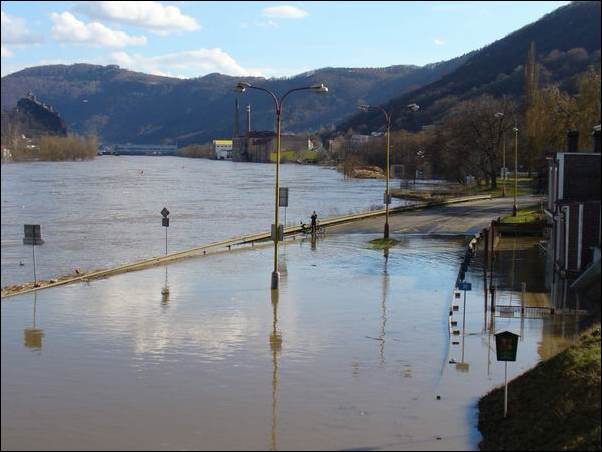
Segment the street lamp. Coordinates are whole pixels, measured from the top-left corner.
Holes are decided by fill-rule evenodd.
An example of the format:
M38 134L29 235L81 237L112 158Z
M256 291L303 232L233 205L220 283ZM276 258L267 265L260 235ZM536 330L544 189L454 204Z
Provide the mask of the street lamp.
M514 174L514 195L513 212L513 216L516 217L517 215L517 171L518 163L517 165L518 157L517 159L518 141L518 132L519 130L517 126L517 122L515 119L515 125L513 129L515 136L515 151Z
M387 130L386 137L387 135L386 156L386 188L384 197L385 205L385 215L384 238L385 240L389 239L389 206L391 199L389 189L390 149L390 136L391 114L389 113L383 108L379 106L359 105L358 108L363 111L380 111L384 114ZM407 106L408 110L412 112L418 111L419 107L417 104L413 103Z
M505 138L505 134L503 128L503 123L504 113L500 112L496 112L494 116L500 120L500 131L502 135L502 147L503 151L502 154L503 158L501 175L502 177L502 197L506 197L506 188L505 184L506 176L506 162L505 157L506 149Z
M276 94L269 90L261 87L257 87L245 82L239 82L235 88L236 91L242 93L249 89L253 89L265 92L271 96L274 101L276 112L276 131L277 145L276 168L275 201L275 206L274 235L273 239L274 243L274 266L271 281L271 289L277 289L279 285L278 258L279 226L279 192L280 170L281 146L281 116L283 104L286 97L293 92L307 90L317 93L328 93L328 88L323 84L318 84L305 87L291 89L279 98Z

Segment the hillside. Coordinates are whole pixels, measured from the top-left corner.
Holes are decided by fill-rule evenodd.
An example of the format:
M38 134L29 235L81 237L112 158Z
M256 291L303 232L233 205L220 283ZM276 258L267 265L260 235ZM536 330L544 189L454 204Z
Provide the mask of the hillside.
M29 138L38 138L45 135L58 136L63 137L67 135L67 129L63 120L59 114L50 106L39 101L33 96L28 96L20 99L14 109L6 112L2 112L1 123L2 142L3 144L23 135Z
M575 76L590 67L600 65L601 17L600 2L574 2L550 13L540 19L473 53L462 66L438 80L409 93L404 94L385 104L386 108L394 112L395 128L414 130L437 121L453 106L459 102L485 94L497 96L508 95L518 98L524 95L524 76L523 67L531 41L535 42L538 62L540 66L540 80L542 85L557 83L565 90L572 91ZM338 125L338 133L343 133L350 128L359 132L367 132L380 128L382 121L379 114L368 112L355 115ZM414 102L420 105L420 111L411 117L405 111L408 104Z
M468 56L463 56L449 61L425 66L393 66L385 68L324 68L284 79L243 78L212 74L193 79L181 79L155 76L121 69L117 66L99 66L84 64L43 66L30 68L3 77L1 83L1 104L4 111L13 108L17 100L30 91L60 111L70 130L82 134L95 133L106 143L130 142L135 143L177 143L181 145L206 142L214 138L232 136L234 117L235 84L242 79L281 93L293 87L324 83L331 89L326 97L309 94L293 95L287 101L287 110L283 126L284 130L295 132L331 127L353 112L357 102L380 103L405 92L435 81L460 66ZM273 105L267 96L252 91L240 97L241 111L248 102L252 105L252 124L255 129L272 129L274 120Z

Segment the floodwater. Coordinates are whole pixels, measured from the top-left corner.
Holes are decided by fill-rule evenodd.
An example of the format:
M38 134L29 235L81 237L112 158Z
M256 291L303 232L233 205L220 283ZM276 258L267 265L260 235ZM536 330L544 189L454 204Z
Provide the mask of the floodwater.
M23 245L23 223L41 224L44 245L36 247L37 278L46 279L73 273L76 268L85 271L109 267L165 253L165 230L161 225L161 211L164 206L171 212L168 239L168 251L177 251L244 234L268 231L273 222L275 165L172 157L104 156L87 162L39 162L2 165L1 200L1 286L33 281L33 247ZM289 207L281 210L282 218L290 225L308 221L313 209L321 218L382 207L384 181L348 179L331 168L295 165L282 165L281 185L290 187ZM393 200L397 205L405 201Z
M273 248L265 246L202 257L91 282L52 289L8 299L1 302L2 400L2 449L235 450L401 450L476 450L479 439L475 407L479 397L504 381L504 366L496 362L490 332L506 329L522 333L517 361L507 366L510 379L532 367L559 337L551 319L498 319L494 327L483 313L483 285L478 263L466 274L474 289L467 294L464 334L461 344L451 345L447 323L453 287L464 248L465 238L404 236L385 258L384 251L367 248L368 241L378 236L370 234L332 235L316 242L296 239L281 247L281 287L278 293L269 290ZM160 293L167 280L169 295ZM463 305L454 316L461 321ZM512 287L503 290L516 297Z

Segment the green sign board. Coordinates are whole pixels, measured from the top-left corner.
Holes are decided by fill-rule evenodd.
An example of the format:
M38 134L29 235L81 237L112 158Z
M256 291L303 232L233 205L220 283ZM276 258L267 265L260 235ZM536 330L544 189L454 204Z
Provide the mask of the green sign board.
M516 361L517 348L519 335L507 331L495 334L496 343L496 347L497 361Z

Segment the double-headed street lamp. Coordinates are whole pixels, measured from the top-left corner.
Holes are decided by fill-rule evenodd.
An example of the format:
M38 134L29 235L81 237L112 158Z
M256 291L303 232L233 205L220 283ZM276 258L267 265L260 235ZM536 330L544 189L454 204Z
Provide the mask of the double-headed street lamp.
M307 90L317 93L327 93L328 89L324 84L320 84L304 87L291 89L279 98L278 96L268 89L257 87L245 82L239 82L236 86L236 91L243 93L248 89L253 89L265 92L271 96L275 103L276 115L276 132L277 144L276 167L275 202L275 214L273 238L274 244L274 266L271 281L271 289L277 289L279 285L278 258L278 244L280 236L279 219L279 192L281 145L281 118L283 103L286 97L293 92Z
M502 154L503 158L502 163L502 169L501 173L502 181L502 197L506 197L506 186L505 182L506 178L506 162L505 158L506 150L505 133L503 129L503 119L505 115L501 112L497 112L494 116L500 120L500 132L502 135Z
M389 113L383 108L379 106L359 105L358 108L363 111L367 111L371 110L376 111L381 111L384 115L386 123L387 132L386 133L386 187L384 196L385 206L385 215L384 240L389 239L389 206L391 199L389 188L390 151L390 136L391 114ZM419 106L414 103L407 105L408 110L414 112L418 110Z

